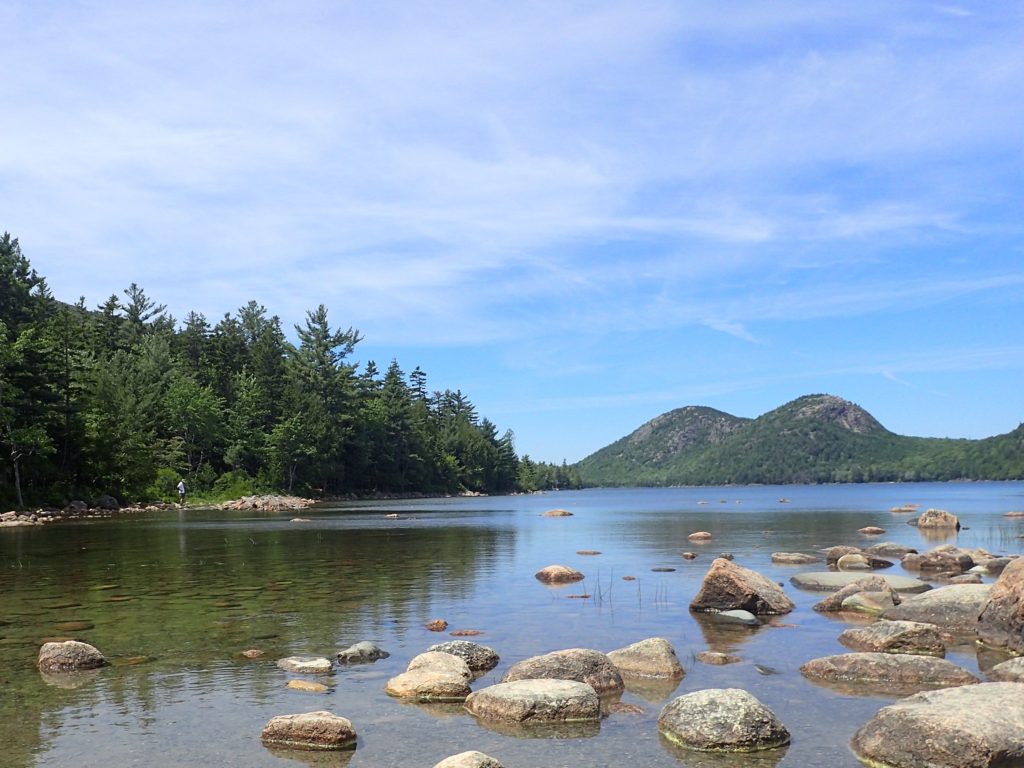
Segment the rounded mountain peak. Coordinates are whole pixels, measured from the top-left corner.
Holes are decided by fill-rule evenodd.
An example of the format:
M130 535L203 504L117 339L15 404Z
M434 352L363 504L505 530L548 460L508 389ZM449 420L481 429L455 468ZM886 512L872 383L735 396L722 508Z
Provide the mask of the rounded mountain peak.
M837 396L825 394L803 396L792 402L793 414L796 418L820 421L837 425L854 433L865 434L886 431L884 427L868 412L856 404Z

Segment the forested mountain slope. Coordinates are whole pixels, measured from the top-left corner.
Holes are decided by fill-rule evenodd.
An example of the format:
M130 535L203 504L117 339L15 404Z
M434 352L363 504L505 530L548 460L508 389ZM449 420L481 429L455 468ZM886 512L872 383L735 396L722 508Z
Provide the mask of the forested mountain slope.
M806 395L754 419L744 419L708 408L690 406L665 413L623 438L585 458L575 466L586 485L696 485L984 479L1024 479L1024 424L1007 434L980 440L961 440L900 436L885 429L870 413L850 402L830 394Z

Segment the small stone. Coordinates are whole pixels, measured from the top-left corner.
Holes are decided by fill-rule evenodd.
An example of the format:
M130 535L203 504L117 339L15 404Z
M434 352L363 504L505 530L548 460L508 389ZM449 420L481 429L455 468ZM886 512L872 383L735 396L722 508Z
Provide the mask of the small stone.
M40 649L37 659L37 666L40 671L47 672L67 672L100 668L108 663L100 651L90 644L72 640L57 642L46 642Z
M288 681L287 686L290 689L306 692L321 693L325 693L329 690L328 686L320 683L299 679L293 679Z
M263 656L264 652L259 649L248 649L240 653L241 655L247 658L252 659L258 658Z
M553 509L547 511L543 513L543 516L548 517L564 517L573 516L573 513L567 510L563 509Z
M362 641L342 650L337 653L337 658L339 663L348 664L369 663L381 659L387 658L391 655L374 643L367 641Z
M691 541L706 541L712 539L712 533L705 531L698 531L688 535L688 539Z
M740 657L734 655L721 652L707 651L702 651L695 656L697 660L710 665L726 665L741 662Z
M671 643L664 638L654 637L643 640L620 649L609 652L607 656L623 675L630 675L639 677L676 679L684 676L684 670Z
M494 758L481 752L475 751L468 751L451 756L435 764L432 768L503 768L502 764Z
M447 629L448 625L447 621L443 619L436 619L427 623L425 626L428 630L435 632L442 632Z

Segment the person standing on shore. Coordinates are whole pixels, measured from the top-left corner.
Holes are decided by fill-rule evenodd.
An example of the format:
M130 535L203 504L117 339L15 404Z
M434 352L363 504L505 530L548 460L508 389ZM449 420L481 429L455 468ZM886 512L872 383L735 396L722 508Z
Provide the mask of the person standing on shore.
M184 506L185 502L186 492L185 482L182 477L177 485L177 489L179 497L179 504Z

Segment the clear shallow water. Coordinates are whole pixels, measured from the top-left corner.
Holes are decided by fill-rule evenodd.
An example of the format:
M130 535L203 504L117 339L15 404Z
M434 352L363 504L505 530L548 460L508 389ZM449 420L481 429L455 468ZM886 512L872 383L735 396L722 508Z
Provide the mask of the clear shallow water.
M792 588L789 576L824 566L775 566L772 551L812 551L833 545L896 541L923 549L948 541L1005 554L1022 553L1024 520L1003 515L1024 508L1022 483L945 484L593 490L529 496L325 505L300 513L311 522L289 523L294 514L255 515L201 510L31 529L0 529L0 764L7 766L285 766L303 764L376 768L429 766L451 754L474 748L494 755L509 768L579 766L857 766L847 744L854 731L891 698L845 695L803 680L798 667L811 658L846 651L835 639L848 625L810 610L822 595ZM455 705L413 705L387 697L383 685L430 645L451 638L423 627L431 619L446 618L450 629L481 629L479 641L497 650L503 662L473 687L496 683L515 660L561 648L590 647L606 651L655 635L671 640L688 672L680 683L627 691L621 699L644 712L613 714L596 727L537 738L535 732L502 732L482 726ZM680 752L658 738L656 716L671 697L706 687L744 687L773 709L794 735L789 749L740 759ZM723 629L690 614L688 607L712 558L723 551L785 586L797 609L757 629ZM259 742L259 730L273 715L326 709L350 718L361 736L355 752L320 756L267 751ZM329 694L301 693L284 687L291 676L274 665L284 655L325 655L365 638L376 641L393 655L373 665L335 669ZM40 644L49 638L81 639L99 647L114 665L79 677L43 677L32 666ZM958 515L966 528L950 539L930 540L889 508L910 502L946 509ZM588 575L584 582L559 589L546 588L532 574L551 563L571 565ZM693 657L706 649L735 653L744 661L723 668L701 664ZM972 647L963 647L947 656L975 672L980 668ZM870 524L888 531L869 540L855 532ZM714 534L705 545L686 540L697 529ZM559 506L574 516L547 519L542 512ZM248 647L266 651L257 661L239 656ZM687 549L700 554L693 562L680 557Z

